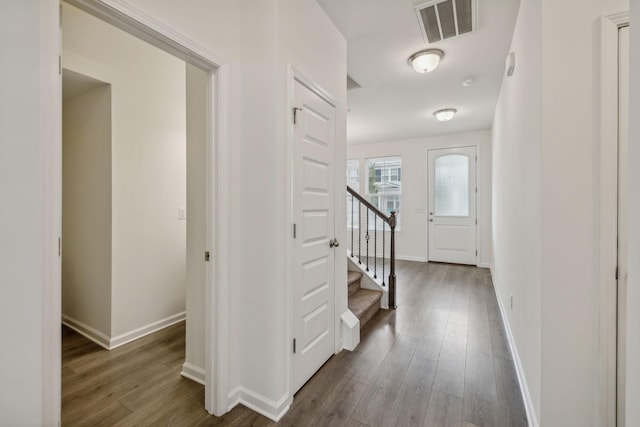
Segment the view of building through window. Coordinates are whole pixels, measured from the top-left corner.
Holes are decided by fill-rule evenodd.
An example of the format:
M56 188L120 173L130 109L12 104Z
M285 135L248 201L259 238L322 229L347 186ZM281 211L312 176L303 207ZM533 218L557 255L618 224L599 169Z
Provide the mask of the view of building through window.
M396 229L399 229L400 219L399 215L402 184L401 157L386 157L366 159L366 181L364 195L374 206L387 215L394 211L398 216ZM347 185L356 191L362 193L360 186L360 164L359 159L347 160L346 175ZM359 228L360 221L366 221L366 216L360 219L360 210L358 200L354 201L351 195L347 193L347 228ZM370 212L368 229L378 228L382 230L382 222L374 219L374 215Z
M385 157L383 158L377 158L367 159L367 178L366 193L369 201L388 216L393 211L399 214L400 208L400 201L402 189L401 157Z

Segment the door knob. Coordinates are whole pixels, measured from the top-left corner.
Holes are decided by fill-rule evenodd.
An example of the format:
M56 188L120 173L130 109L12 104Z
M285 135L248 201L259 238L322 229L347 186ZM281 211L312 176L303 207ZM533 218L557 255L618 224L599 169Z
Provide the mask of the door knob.
M335 239L330 240L329 245L331 248L340 246L339 245L339 241L338 240L334 238Z

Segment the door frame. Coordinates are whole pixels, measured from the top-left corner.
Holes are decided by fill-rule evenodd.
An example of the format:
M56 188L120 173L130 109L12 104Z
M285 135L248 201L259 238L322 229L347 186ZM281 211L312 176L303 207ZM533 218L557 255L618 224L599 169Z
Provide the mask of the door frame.
M475 266L488 268L488 265L484 266L480 264L480 257L482 253L481 248L481 236L480 232L481 214L479 210L479 197L482 193L482 186L479 179L481 172L481 155L480 144L469 144L446 146L440 146L428 147L425 152L425 175L424 179L425 185L425 243L426 247L425 254L426 254L425 261L429 263L430 252L428 215L429 209L429 177L430 173L429 160L429 151L445 149L455 149L473 147L475 150L475 183L477 191L474 200L475 204L476 226L475 235L476 233L476 248L477 252Z
M292 110L295 105L294 100L295 82L297 81L323 99L337 110L337 104L335 98L321 86L309 78L294 66L288 65L287 98L287 112L285 117L287 129L287 197L287 223L292 234L294 219L294 193L293 182L295 133L292 123ZM286 247L287 271L286 289L287 301L287 345L291 344L294 337L294 324L295 318L294 314L295 290L294 284L295 251L293 235L289 234ZM342 346L341 333L341 326L340 299L340 295L337 291L335 266L338 262L334 262L334 354L340 351ZM287 353L287 382L289 403L293 402L293 353L289 347ZM336 234L336 225L339 223L337 213L341 204L338 203L339 191L338 184L343 181L336 179L334 187L335 194L334 201L334 234ZM334 161L336 176L338 178L338 150L336 150ZM334 126L335 138L338 142L338 126ZM339 256L340 252L336 252L335 259ZM346 292L345 294L345 306L346 304Z
M62 0L158 48L208 72L208 109L211 114L207 119L206 212L207 224L206 245L214 254L214 261L205 265L206 274L205 321L205 408L210 413L221 415L228 411L229 321L229 311L228 258L230 238L226 225L230 216L228 208L230 195L228 185L230 181L229 156L230 143L228 134L229 110L229 65L223 58L144 13L117 0ZM56 325L60 322L56 315L60 309L60 300L48 302L52 306L45 309L44 314L50 324ZM46 160L46 167L51 168L55 176L61 176L62 172L60 159L52 157ZM61 402L60 390L44 389L45 399ZM61 121L61 101L47 113ZM62 143L61 134L55 137L55 149L61 152ZM61 279L55 280L53 292L59 295L61 290ZM60 215L61 206L57 205L49 215L56 218ZM52 360L60 366L60 355L55 352L50 352Z
M599 425L616 425L618 405L625 406L617 392L618 360L617 344L618 340L618 295L616 275L618 252L617 244L618 226L618 66L618 28L629 24L629 11L624 11L601 17L600 30L600 141L599 216L599 252L599 356L598 367Z

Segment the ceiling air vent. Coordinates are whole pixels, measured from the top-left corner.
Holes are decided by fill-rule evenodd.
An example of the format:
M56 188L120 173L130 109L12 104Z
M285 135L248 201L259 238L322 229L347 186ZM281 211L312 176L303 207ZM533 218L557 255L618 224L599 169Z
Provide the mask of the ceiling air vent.
M443 40L452 38L475 31L476 21L476 0L435 0L415 7L422 33L428 43L432 43Z

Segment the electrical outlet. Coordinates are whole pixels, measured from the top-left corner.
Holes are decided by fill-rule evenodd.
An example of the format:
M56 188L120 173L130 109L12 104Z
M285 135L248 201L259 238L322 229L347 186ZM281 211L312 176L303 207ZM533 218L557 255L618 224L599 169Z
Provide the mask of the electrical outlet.
M510 310L513 310L513 295L510 295Z

